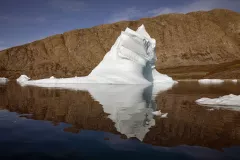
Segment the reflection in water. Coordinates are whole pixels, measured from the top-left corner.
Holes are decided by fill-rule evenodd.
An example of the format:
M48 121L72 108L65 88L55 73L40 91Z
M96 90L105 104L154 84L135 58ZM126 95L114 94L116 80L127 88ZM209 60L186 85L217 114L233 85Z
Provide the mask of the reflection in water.
M101 131L121 135L122 138L131 137L135 137L141 140L145 143L161 146L173 146L184 145L203 146L220 149L231 146L240 144L240 112L222 109L210 111L205 107L200 106L195 103L195 100L205 96L210 97L217 97L230 93L239 94L238 86L225 84L222 86L213 86L203 87L197 83L187 83L180 83L176 85L171 89L164 92L160 92L170 87L159 90L165 86L136 86L128 85L124 86L120 85L113 85L107 86L101 85L95 86L93 85L85 86L62 86L59 88L70 88L76 91L72 91L61 89L50 89L28 86L22 87L14 83L9 83L5 86L0 86L0 108L15 112L20 113L22 117L38 120L44 120L51 121L55 126L59 126L61 121L73 125L64 128L65 132L81 133L85 130L90 130ZM151 112L156 110L160 110L164 113L169 113L167 118L154 117ZM80 88L90 93L78 91ZM110 138L109 142L116 144ZM154 95L159 91L158 96Z
M171 88L173 84L171 83L161 83L153 85L117 85L95 84L39 84L36 86L42 87L64 89L77 90L84 91L88 91L94 99L94 100L99 102L102 106L105 113L109 114L109 118L113 121L118 132L127 136L127 138L135 137L142 141L146 134L149 130L149 128L155 125L155 121L152 116L154 116L152 112L156 110L156 103L154 99L156 94Z
M152 113L156 108L156 104L154 100L152 100L152 86L145 87L141 86L135 87L137 86L128 85L130 86L114 86L116 87L111 89L107 88L104 90L98 90L91 93L95 100L99 101L102 106L105 113L109 114L108 118L109 117L115 124L116 129L121 133L128 137L126 138L135 137L142 141L144 137L149 130L149 128L155 125L155 121Z

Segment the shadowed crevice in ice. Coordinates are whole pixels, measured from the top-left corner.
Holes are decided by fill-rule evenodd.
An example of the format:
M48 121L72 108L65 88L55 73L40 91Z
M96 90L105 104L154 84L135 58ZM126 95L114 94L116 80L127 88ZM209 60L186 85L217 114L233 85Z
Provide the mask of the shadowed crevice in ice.
M124 31L122 31L120 35L117 39L115 43L111 48L109 52L107 52L102 61L93 69L89 75L84 77L62 78L51 78L36 80L29 80L28 76L22 75L17 81L22 84L29 85L48 83L66 84L73 83L93 83L116 84L141 84L164 83L175 83L172 78L158 72L155 68L155 63L157 59L155 51L156 45L155 39L151 38L146 31L144 26L142 25L135 31L128 28Z

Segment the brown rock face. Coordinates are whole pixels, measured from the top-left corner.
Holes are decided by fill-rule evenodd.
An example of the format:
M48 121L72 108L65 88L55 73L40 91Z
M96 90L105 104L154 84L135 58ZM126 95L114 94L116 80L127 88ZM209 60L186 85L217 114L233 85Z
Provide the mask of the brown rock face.
M228 77L235 78L240 78L239 70L240 68L240 14L229 10L216 9L206 12L193 12L185 14L168 14L150 18L146 18L135 21L124 21L111 24L102 25L87 29L80 29L67 32L27 44L8 49L0 52L0 75L9 78L16 78L22 74L26 74L33 78L45 78L53 75L57 77L66 77L87 75L101 60L114 43L121 31L128 27L135 30L139 25L144 24L147 30L152 37L156 39L157 43L156 51L158 59L156 66L159 71L166 73L175 78L192 78L213 77L224 78Z

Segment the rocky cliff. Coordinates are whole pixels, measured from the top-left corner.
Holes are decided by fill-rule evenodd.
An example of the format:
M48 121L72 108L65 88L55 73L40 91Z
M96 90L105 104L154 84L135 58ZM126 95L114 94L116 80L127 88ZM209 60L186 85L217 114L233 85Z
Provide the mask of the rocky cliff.
M100 62L107 51L109 51L121 31L128 27L134 30L143 23L147 30L152 37L156 39L157 43L156 51L158 59L156 66L159 71L166 73L175 78L198 78L207 77L230 78L240 78L240 14L229 10L217 9L206 12L202 11L183 14L166 14L151 18L145 18L135 21L125 21L97 26L92 28L74 30L53 36L24 45L11 48L0 52L0 77L16 78L22 74L26 74L33 78L43 78L52 76L61 77L81 76L86 75Z

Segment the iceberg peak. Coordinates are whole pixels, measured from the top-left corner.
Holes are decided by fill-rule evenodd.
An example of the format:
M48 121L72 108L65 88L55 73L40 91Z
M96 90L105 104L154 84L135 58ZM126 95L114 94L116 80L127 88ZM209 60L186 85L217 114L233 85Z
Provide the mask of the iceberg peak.
M146 30L144 25L143 24L139 27L138 28L136 32L144 36L149 39L151 39L150 35L148 34Z

